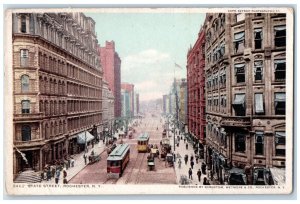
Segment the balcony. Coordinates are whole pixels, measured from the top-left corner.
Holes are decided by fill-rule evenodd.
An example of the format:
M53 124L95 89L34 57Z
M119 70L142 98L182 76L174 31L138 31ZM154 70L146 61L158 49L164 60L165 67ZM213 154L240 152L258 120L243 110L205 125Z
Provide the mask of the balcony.
M41 139L37 139L39 140L23 141L15 141L14 144L15 146L23 148L31 148L37 146L42 146L46 143L45 140Z
M236 127L236 126L241 127L247 127L251 126L251 124L250 117L222 117L222 120L220 122L221 126Z
M25 113L23 114L14 114L14 120L17 121L24 121L24 120L28 121L28 120L32 121L36 120L40 120L44 115L43 113Z

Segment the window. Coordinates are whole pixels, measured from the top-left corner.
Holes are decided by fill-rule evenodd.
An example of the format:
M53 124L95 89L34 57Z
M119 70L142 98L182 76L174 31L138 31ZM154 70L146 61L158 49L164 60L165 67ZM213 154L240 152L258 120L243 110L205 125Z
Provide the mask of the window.
M29 76L26 75L22 75L21 78L21 91L24 92L28 92L29 90Z
M284 131L277 131L279 132L275 132L275 155L278 156L285 156L285 149L286 135Z
M263 132L259 131L255 133L255 154L258 155L264 155L264 136Z
M235 138L235 152L240 152L244 153L246 149L245 134L241 133L236 133Z
M219 51L220 55L221 58L225 53L225 42L223 41L220 45Z
M245 94L235 94L235 98L233 103L232 105L235 111L235 115L238 116L245 116L246 112L245 99Z
M22 100L21 103L22 107L22 111L23 115L25 113L30 113L30 101L28 100Z
M245 13L239 13L237 14L236 15L236 22L238 22L244 20L245 20Z
M281 47L286 46L286 26L284 25L280 26L275 26L274 29L274 35L275 33L274 39L275 47Z
M263 67L263 61L259 60L261 61L254 61L254 77L255 81L261 81L262 79L263 73L262 75Z
M275 93L275 104L274 102L275 108L275 115L285 115L285 111L286 97L285 93Z
M31 127L28 125L23 125L22 128L21 132L22 136L22 141L30 141L31 139Z
M236 64L234 65L236 78L236 83L244 83L245 81L245 64Z
M235 53L242 52L244 48L245 36L244 32L238 32L240 33L235 33L234 36L234 41L233 39L234 45L234 49Z
M261 93L256 93L255 96L255 114L264 114L264 105L263 94Z
M262 15L262 13L257 13L256 12L255 17L261 17Z
M21 66L21 67L25 67L28 66L28 50L26 49L22 49L20 54Z
M22 15L24 16L21 16L21 33L26 33L27 32L26 25L26 16Z
M286 60L284 59L282 60L274 60L275 76L275 81L280 81L285 80L286 76Z
M254 37L255 45L255 49L262 49L262 41L263 37L262 28L257 28L255 29L254 30Z

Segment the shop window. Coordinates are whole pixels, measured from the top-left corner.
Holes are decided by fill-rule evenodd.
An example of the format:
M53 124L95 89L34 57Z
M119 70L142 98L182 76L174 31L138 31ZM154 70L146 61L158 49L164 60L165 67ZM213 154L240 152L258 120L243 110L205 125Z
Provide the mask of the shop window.
M263 61L254 61L254 77L255 81L260 81L262 80L263 72Z
M264 114L264 105L263 94L261 93L256 93L255 96L255 114Z
M29 90L29 76L27 75L22 75L21 78L21 89L22 93L30 91Z
M285 111L286 107L285 109L286 103L286 97L285 93L275 93L275 104L274 102L275 108L275 115L285 115Z
M240 13L236 14L236 22L239 22L245 20L245 13Z
M30 101L28 100L22 100L21 102L22 108L22 112L23 114L28 113L30 113Z
M22 128L21 132L22 136L22 141L30 141L31 139L31 127L28 125L23 125Z
M277 131L279 132L275 132L275 155L278 156L285 156L285 150L286 136L285 132L281 131Z
M263 132L259 131L255 133L255 154L258 155L264 155L264 136Z
M26 21L26 16L22 15L24 16L21 16L21 33L26 33L27 32Z
M244 50L245 34L244 32L238 32L240 33L235 33L234 36L234 42L233 40L234 46L234 51L235 53L242 52Z
M275 47L281 47L286 46L286 26L284 25L280 26L275 26L274 29L274 35L275 33L274 39Z
M245 116L246 112L245 98L245 94L235 94L235 98L233 103L232 105L235 111L235 115L238 116Z
M235 152L240 152L244 153L246 149L246 142L245 140L246 138L245 134L241 133L236 133L235 138Z
M262 49L262 41L263 37L262 28L257 28L255 29L254 30L254 37L255 45L255 49Z
M245 64L236 64L234 65L236 78L236 83L244 83L245 81Z
M286 76L286 60L274 60L275 76L275 81L280 81L285 80Z
M28 50L26 49L22 49L20 52L20 58L21 64L20 62L21 66L21 67L25 67L28 66Z

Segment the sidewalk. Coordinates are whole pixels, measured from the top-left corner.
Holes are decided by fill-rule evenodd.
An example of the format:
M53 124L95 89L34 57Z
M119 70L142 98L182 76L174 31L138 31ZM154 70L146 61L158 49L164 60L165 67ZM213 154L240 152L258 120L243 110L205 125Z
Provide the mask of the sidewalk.
M192 154L194 157L194 166L192 170L192 179L189 179L189 184L192 185L203 185L204 176L205 177L207 177L207 173L206 171L206 175L202 174L200 182L198 180L197 172L200 168L201 171L201 165L203 161L202 159L199 159L197 165L194 151L193 146L192 144L187 142L187 140L184 144L184 136L182 136L183 139L179 141L179 146L176 146L175 151L176 157L176 161L174 164L177 179L177 183L180 184L180 177L185 175L188 179L189 178L188 173L190 167L191 169L190 162L190 158ZM172 133L171 132L170 143L171 141L172 151L174 150L174 134ZM181 168L179 169L177 154L179 153L181 157ZM189 155L187 164L185 164L184 157L187 153L188 157ZM186 143L188 143L188 150L186 150ZM178 133L178 129L176 129L177 131ZM177 134L176 137L177 139Z
M84 168L86 167L83 156L84 152L85 153L84 151L78 154L72 155L75 161L74 163L74 167L72 167L68 168L67 173L67 181L69 181ZM88 151L86 154L87 156L90 155L91 151L94 150L95 154L101 154L105 149L105 143L104 145L101 139L99 143L94 145L94 148L90 145L89 144ZM49 183L53 184L55 183L55 179L53 177L50 181L44 180L43 179L41 183ZM62 184L63 182L63 172L61 171L60 175L59 184ZM88 163L88 158L87 161Z

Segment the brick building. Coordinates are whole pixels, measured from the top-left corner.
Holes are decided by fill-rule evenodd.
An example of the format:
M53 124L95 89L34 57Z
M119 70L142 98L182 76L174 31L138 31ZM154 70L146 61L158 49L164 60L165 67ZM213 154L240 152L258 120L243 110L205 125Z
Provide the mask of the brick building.
M200 142L200 148L203 149L203 144L205 144L206 130L206 123L205 116L206 118L205 101L205 75L204 71L205 67L205 32L202 27L198 34L198 38L193 47L188 51L187 60L187 78L188 100L188 129L190 134Z
M251 184L257 181L258 175L267 178L263 169L258 173L256 167L261 167L261 169L274 167L285 168L285 90L286 52L286 16L282 14L256 13L242 14L233 14L216 13L207 15L204 26L206 37L206 44L205 49L206 57L205 64L206 88L207 150L206 160L215 180L224 183L224 178L234 173L242 175L237 183L242 184L246 182Z
M121 101L121 60L118 54L115 50L115 45L114 40L110 42L106 41L105 47L100 47L100 51L101 65L103 69L103 73L104 79L108 82L109 88L112 92L113 92L115 101L114 100L115 110L115 117L120 117L121 115L121 108L122 110Z
M76 139L79 133L84 133L96 135L102 119L102 93L102 71L100 65L100 60L96 50L97 42L95 31L95 21L81 13L13 13L13 81L13 99L14 113L13 117L14 129L13 140L14 146L13 169L14 177L21 171L31 168L41 171L45 165L61 159L68 155L76 153L83 147L78 145ZM26 159L22 158L21 153L25 154Z

